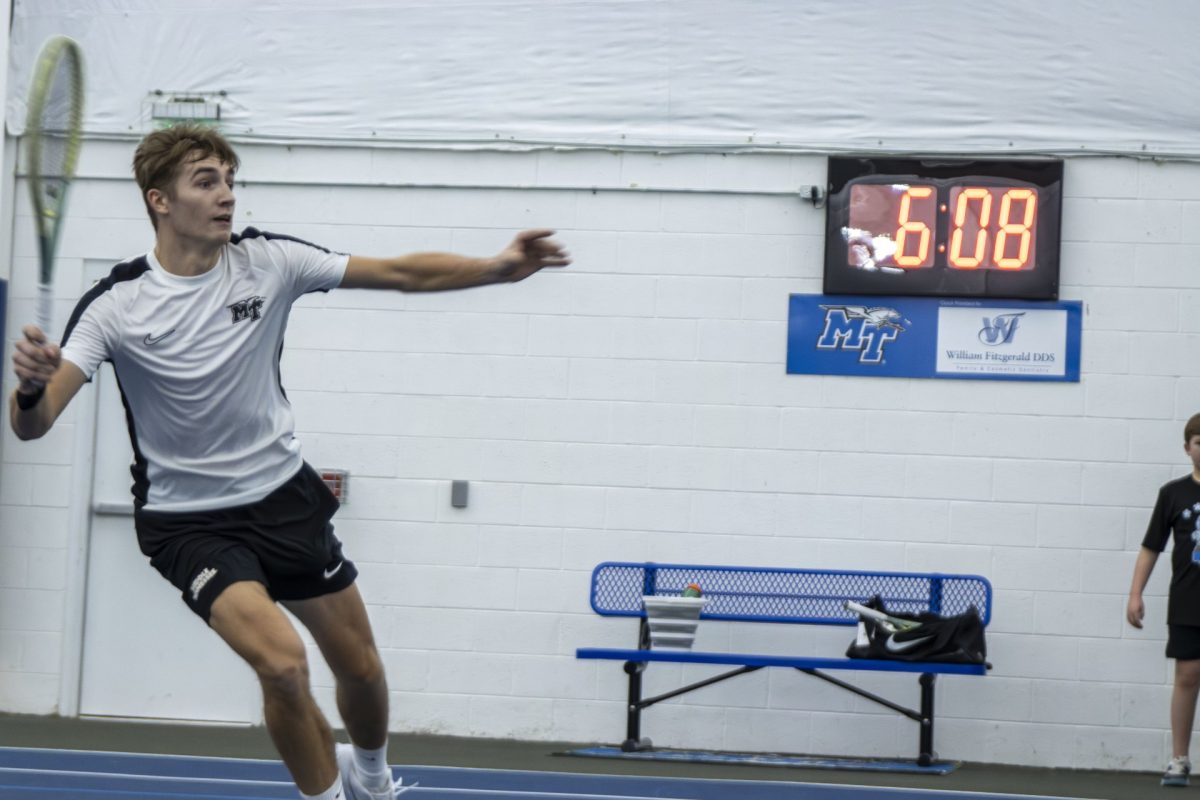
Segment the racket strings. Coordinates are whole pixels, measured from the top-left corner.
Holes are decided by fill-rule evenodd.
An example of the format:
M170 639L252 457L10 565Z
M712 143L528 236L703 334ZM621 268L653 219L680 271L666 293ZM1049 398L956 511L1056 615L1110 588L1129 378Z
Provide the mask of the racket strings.
M56 61L51 77L41 115L36 124L41 136L37 169L43 181L43 191L49 200L57 200L65 194L63 190L73 170L73 156L77 143L81 106L81 86L76 78L77 70L70 57L65 51Z
M28 138L27 166L30 192L39 242L39 285L45 289L52 284L54 255L65 209L69 184L74 176L81 145L84 97L82 57L78 45L68 37L56 36L47 41L39 54L30 91L26 131ZM38 325L46 331L49 320L50 295L47 288L39 300Z

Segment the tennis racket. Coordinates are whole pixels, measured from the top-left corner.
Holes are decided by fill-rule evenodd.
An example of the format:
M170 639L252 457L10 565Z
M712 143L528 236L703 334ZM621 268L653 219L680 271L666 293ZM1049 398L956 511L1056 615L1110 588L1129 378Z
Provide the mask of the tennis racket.
M76 171L81 144L84 96L82 53L77 43L65 36L54 36L44 44L38 56L30 88L26 129L27 145L27 174L39 247L39 275L35 322L49 338L52 312L54 259L64 219L68 189Z
M848 610L853 611L861 617L866 617L890 626L894 632L900 632L912 630L920 627L923 623L893 616L853 601L846 601L845 606Z

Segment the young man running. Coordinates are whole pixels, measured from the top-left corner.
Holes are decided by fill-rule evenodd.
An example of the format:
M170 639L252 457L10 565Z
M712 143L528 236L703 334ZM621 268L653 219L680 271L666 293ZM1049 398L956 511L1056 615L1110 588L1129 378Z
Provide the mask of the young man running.
M19 384L10 403L11 426L21 440L44 436L76 393L105 360L113 363L124 401L133 449L135 524L140 548L190 607L254 669L263 689L265 725L304 798L382 800L404 791L387 768L388 689L356 578L357 574L329 523L339 504L300 454L290 405L279 382L279 360L290 306L305 293L346 287L431 292L522 280L544 268L566 266L570 260L546 230L521 232L499 255L481 259L443 253L420 253L392 258L349 257L293 238L248 229L232 234L237 153L218 132L202 126L182 125L146 135L137 149L132 166L157 237L153 251L119 264L80 300L67 325L60 350L36 326L26 326L13 358ZM308 628L337 681L337 705L353 745L335 745L329 725L312 698L304 643L277 603L287 608Z

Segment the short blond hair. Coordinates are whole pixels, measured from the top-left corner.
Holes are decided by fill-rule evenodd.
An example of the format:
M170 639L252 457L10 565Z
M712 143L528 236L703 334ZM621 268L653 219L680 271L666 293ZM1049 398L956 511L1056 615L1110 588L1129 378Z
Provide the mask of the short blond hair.
M215 128L195 123L182 123L156 131L145 136L136 149L132 163L134 175L152 223L157 231L157 219L147 197L149 191L154 188L167 194L185 164L211 157L216 157L236 171L239 165L239 158L231 145Z

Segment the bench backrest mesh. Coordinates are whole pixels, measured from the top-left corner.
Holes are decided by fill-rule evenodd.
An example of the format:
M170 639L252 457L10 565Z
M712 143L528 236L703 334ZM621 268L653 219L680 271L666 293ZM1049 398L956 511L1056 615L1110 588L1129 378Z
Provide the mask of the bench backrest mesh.
M989 581L977 575L903 573L614 562L598 564L592 574L591 605L598 614L614 616L643 616L642 595L679 596L690 582L699 584L707 601L701 618L734 621L789 622L817 624L856 624L857 616L843 606L846 600L861 602L879 594L888 610L912 613L927 611L947 616L963 613L973 605L986 625L990 620L992 590Z

